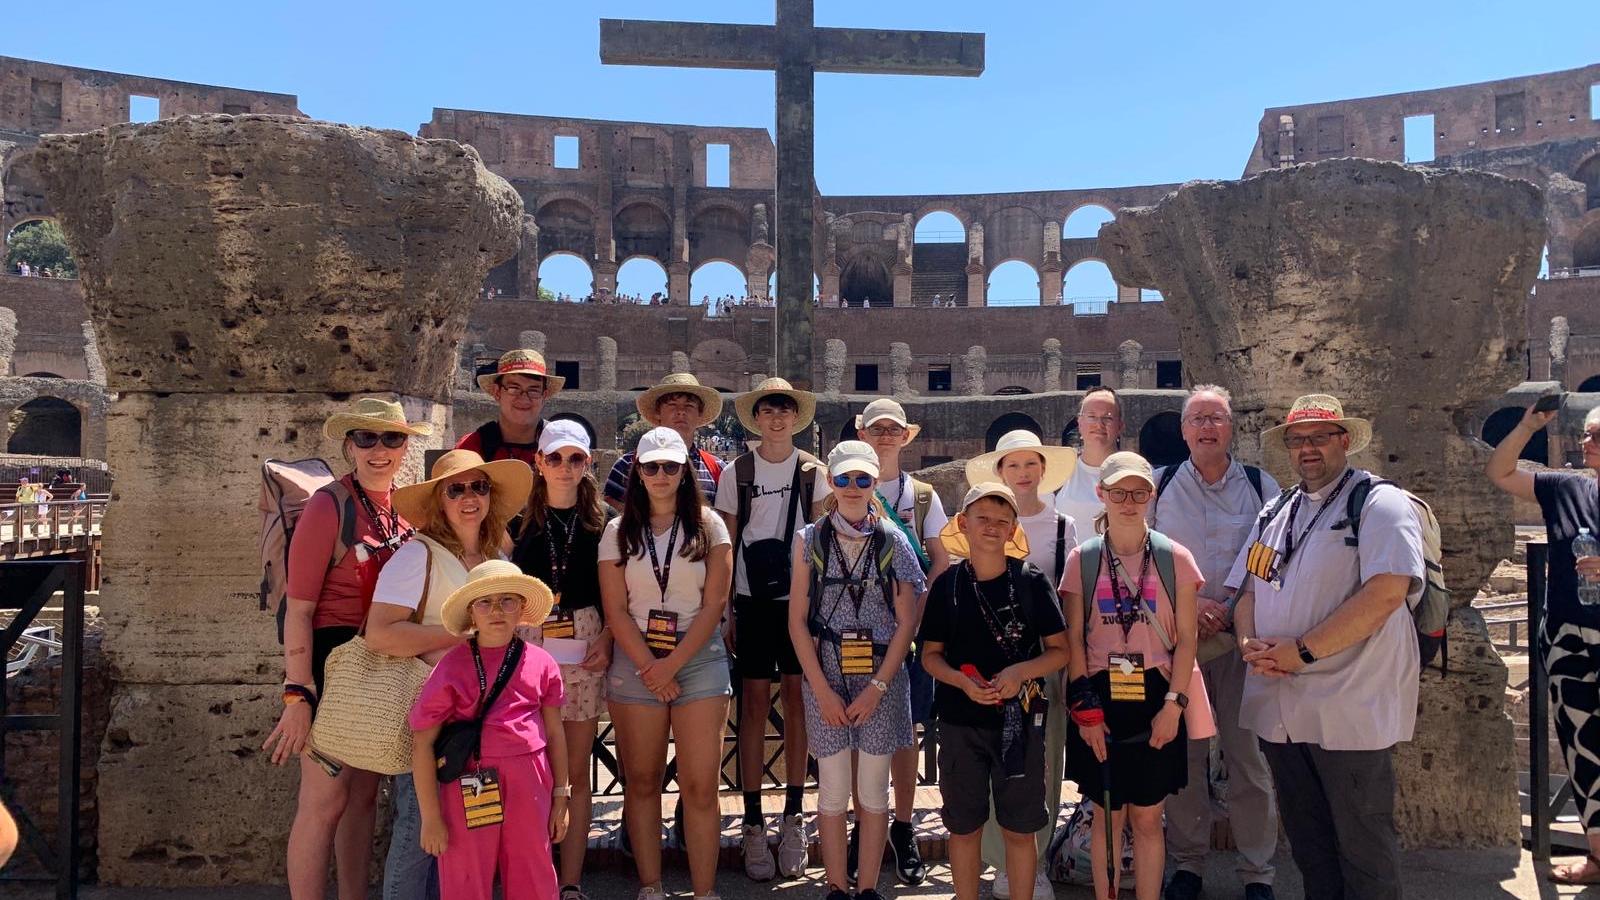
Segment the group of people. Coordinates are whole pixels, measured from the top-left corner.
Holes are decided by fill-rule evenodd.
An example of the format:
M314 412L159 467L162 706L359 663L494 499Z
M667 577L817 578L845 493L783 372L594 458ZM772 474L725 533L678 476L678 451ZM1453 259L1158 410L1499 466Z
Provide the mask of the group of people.
M58 272L48 267L34 267L26 260L19 260L16 264L16 274L25 277L41 277L45 278L64 277L71 277L64 271Z
M438 459L424 482L397 488L394 480L411 438L432 432L389 402L365 397L325 423L352 471L311 498L292 536L286 609L284 711L266 746L278 764L300 755L301 787L288 853L291 896L320 897L331 854L344 900L364 896L378 778L305 751L330 652L361 633L370 649L434 667L408 717L415 741L413 772L394 778L395 819L384 879L384 898L486 898L497 875L506 898L580 899L591 812L588 758L602 712L614 723L639 900L661 897L662 790L670 756L680 795L676 816L695 898L716 896L722 733L737 690L743 872L755 881L804 875L816 827L827 900L878 900L881 860L908 886L926 878L914 831L917 725L937 730L943 810L957 897L975 898L986 865L999 898L1053 896L1039 858L1057 823L1063 780L1071 780L1109 826L1093 832L1097 896L1116 889L1124 828L1132 830L1134 890L1142 900L1161 896L1168 857L1176 868L1165 897L1198 898L1211 829L1209 737L1219 736L1244 897L1270 898L1279 811L1311 898L1400 896L1391 755L1414 726L1419 652L1406 605L1423 583L1421 526L1404 492L1379 485L1366 496L1359 545L1347 541L1346 496L1371 474L1348 466L1372 430L1325 395L1305 396L1264 440L1300 479L1289 491L1231 457L1232 414L1224 388L1196 387L1182 411L1189 461L1161 470L1119 447L1123 409L1113 390L1089 391L1079 409L1080 452L1016 431L967 465L968 490L951 517L932 487L904 472L901 455L921 430L892 399L873 400L855 419L857 434L819 459L794 444L812 423L816 396L770 377L733 401L754 448L726 463L696 445L697 434L721 415L722 395L687 374L671 374L636 400L652 429L599 481L584 427L541 414L563 385L538 352L514 349L479 379L500 413ZM783 800L769 809L761 790L771 703L783 709ZM475 721L482 732L476 754L458 767L455 731ZM816 760L816 815L803 811L810 758Z

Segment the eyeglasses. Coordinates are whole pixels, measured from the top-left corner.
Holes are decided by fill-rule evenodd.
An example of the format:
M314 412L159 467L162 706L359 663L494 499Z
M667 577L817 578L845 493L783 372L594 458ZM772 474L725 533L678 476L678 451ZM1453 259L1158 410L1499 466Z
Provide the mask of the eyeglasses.
M448 500L460 500L469 490L478 497L486 496L491 492L492 484L488 479L479 479L469 482L457 482L445 486L443 493Z
M407 443L410 435L400 432L379 432L368 430L353 430L347 432L347 436L359 449L370 449L376 446L380 441L387 449L399 449Z
M878 425L872 425L865 429L866 433L873 437L899 437L905 434L907 429L898 425L890 425L886 426Z
M1220 428L1231 423L1231 416L1220 414L1197 414L1186 418L1184 423L1196 428L1208 425Z
M509 395L514 399L523 397L536 398L541 397L546 390L543 381L525 388L519 385L503 383L499 385L501 391Z
M1094 416L1080 413L1078 418L1081 422L1091 424L1099 424L1108 427L1118 420L1116 415Z
M853 482L858 489L866 489L872 487L875 480L873 476L860 472L853 477L848 474L833 475L832 481L834 486L840 488L847 488Z
M1584 439L1593 442L1600 443L1600 429L1595 430L1586 430L1584 434Z
M522 597L514 595L508 595L497 598L489 597L482 597L475 600L471 603L471 611L482 614L488 614L497 610L504 613L519 612L524 602Z
M564 458L560 453L552 453L543 456L544 463L550 468L559 468L564 465L570 468L581 468L587 465L589 458L581 453L573 453Z
M684 465L677 462L669 462L651 461L638 464L642 472L645 476L654 476L658 474L664 474L668 476L677 476Z
M1108 500L1115 503L1121 503L1131 499L1134 503L1143 503L1149 501L1153 491L1147 488L1134 489L1106 488L1104 492Z
M1340 430L1298 435L1285 435L1283 439L1284 446L1288 449L1299 449L1308 444L1318 448L1326 446L1335 436L1345 434L1345 429Z

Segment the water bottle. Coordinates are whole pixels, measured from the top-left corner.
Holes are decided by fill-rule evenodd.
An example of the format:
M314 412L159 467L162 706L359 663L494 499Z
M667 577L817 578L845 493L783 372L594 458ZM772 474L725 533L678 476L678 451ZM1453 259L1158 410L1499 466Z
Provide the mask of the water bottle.
M1573 539L1572 548L1574 556L1578 558L1600 556L1600 541L1586 528L1580 528L1578 535ZM1577 593L1580 604L1589 606L1600 605L1600 581L1592 580L1579 575Z

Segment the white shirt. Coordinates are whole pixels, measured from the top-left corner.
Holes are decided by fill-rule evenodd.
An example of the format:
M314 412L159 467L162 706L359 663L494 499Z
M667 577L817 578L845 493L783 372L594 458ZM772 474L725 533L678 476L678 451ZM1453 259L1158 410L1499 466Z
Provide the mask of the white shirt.
M1037 566L1052 583L1058 582L1056 547L1057 524L1063 514L1047 502L1038 514L1019 518L1019 522L1027 538L1029 546L1027 561ZM1067 516L1062 555L1059 564L1065 566L1065 557L1078 543L1075 534L1075 522Z
M1226 588L1228 577L1243 546L1250 541L1257 516L1264 505L1276 500L1280 493L1279 485L1267 472L1261 471L1262 491L1259 497L1251 485L1242 464L1232 460L1223 477L1214 484L1207 484L1192 463L1187 460L1180 464L1158 500L1153 500L1148 508L1151 527L1188 549L1194 557L1205 580L1200 595L1224 603L1233 593ZM1157 485L1165 474L1164 468L1156 472Z
M1310 743L1329 750L1382 750L1413 737L1419 688L1419 651L1409 606L1422 592L1424 573L1422 531L1413 503L1393 487L1374 488L1363 505L1359 549L1344 544L1350 527L1330 527L1345 520L1345 499L1353 483L1372 474L1358 469L1302 543L1301 535L1339 479L1305 498L1291 523L1291 508L1285 507L1265 530L1262 542L1281 551L1289 528L1294 528L1295 553L1281 572L1281 588L1245 573L1248 547L1242 548L1227 582L1236 585L1249 576L1255 593L1254 616L1256 636L1299 637L1328 618L1369 579L1380 574L1402 574L1412 579L1406 600L1372 636L1338 653L1320 659L1291 677L1273 678L1249 673L1245 679L1239 723L1272 743Z
M650 610L664 609L677 614L677 627L680 632L688 630L702 606L707 565L705 560L693 561L682 555L687 542L680 528L672 560L664 599L657 581L648 549L627 560L624 566L629 612L642 634L646 628ZM603 564L621 559L618 537L622 518L616 517L608 522L602 534L597 559ZM707 530L709 546L713 548L731 543L725 525L716 513L702 507L702 527ZM668 565L667 546L672 533L670 528L654 536L657 558L664 569Z
M878 484L878 491L906 524L915 527L915 490L911 487L909 474L902 472L898 479ZM938 493L933 492L925 517L921 537L924 542L936 539L949 520Z
M1094 491L1100 478L1101 467L1087 465L1080 456L1070 478L1055 494L1054 507L1073 518L1076 535L1076 543L1081 544L1095 535L1094 519L1105 507Z
M790 495L799 463L799 450L795 449L780 463L769 463L757 452L751 451L754 458L754 478L749 517L734 553L738 555L741 548L761 540L779 539L787 546L791 545L796 531L810 521L810 502L803 500L797 504L795 518L785 525L781 521L789 506ZM731 462L724 466L718 482L715 509L736 517L738 511L739 491L735 464ZM814 492L812 502L820 501L831 493L828 474L824 468L810 474L814 479ZM735 595L749 596L747 575L743 560L735 563ZM806 476L803 472L801 478L802 484Z
M419 534L401 546L380 570L374 589L373 602L390 604L413 610L417 609L426 587L429 600L421 618L422 625L442 625L441 612L445 599L469 581L467 568L448 549ZM438 576L432 584L428 584L430 549L434 570Z

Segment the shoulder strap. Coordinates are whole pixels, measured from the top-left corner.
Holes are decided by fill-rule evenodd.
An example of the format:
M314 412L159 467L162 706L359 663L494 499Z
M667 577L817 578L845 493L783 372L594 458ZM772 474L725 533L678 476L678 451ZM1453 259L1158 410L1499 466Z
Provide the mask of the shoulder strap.
M1259 467L1248 465L1243 465L1242 467L1249 483L1257 497L1259 502L1264 500L1264 491L1262 471Z
M356 542L356 532L357 513L354 495L345 485L341 478L317 489L316 493L326 493L334 500L338 530L338 537L330 557L330 568L339 564L344 556Z
M509 663L502 667L504 678L497 671L497 676L486 698L480 708L475 720L477 727L481 729L486 719L487 713L510 679L511 675L519 668L524 644L523 639L514 636L506 652L511 656Z
M809 553L811 568L810 588L808 594L808 623L814 630L818 623L823 581L825 577L831 548L831 541L826 540L831 525L825 516L822 520L812 526Z
M1173 545L1170 539L1162 533L1153 530L1149 532L1153 560L1158 576L1170 602L1176 606L1176 583ZM1169 652L1175 648L1175 642L1161 623L1153 608L1148 609L1150 622L1158 637Z
M1067 518L1066 514L1056 510L1056 531L1054 548L1055 554L1053 584L1059 585L1064 572L1066 555L1065 537Z
M417 538L425 553L424 579L423 592L416 608L409 620L414 624L420 624L423 620L424 614L426 610L433 581L433 557L432 540L418 533Z
M909 483L914 491L914 519L915 537L914 546L921 546L925 522L933 500L933 489L931 485L908 476Z
M815 494L817 473L825 464L815 456L807 451L800 449L798 463L802 486L804 490L803 507L805 513L803 518L808 522L811 518L810 512ZM808 462L812 467L807 467Z
M1080 554L1081 590L1085 619L1085 630L1093 613L1095 587L1103 560L1104 536L1096 534L1079 546Z
M800 494L803 488L814 484L814 474L805 468L807 455L802 451L796 459L794 473L791 484L791 494L786 512L786 518L780 523L778 532L774 537L779 540L788 541L800 503ZM805 519L809 520L809 505Z
M1157 481L1155 493L1155 498L1157 501L1164 491L1176 475L1182 463L1179 463L1163 467Z
M1382 485L1394 485L1394 482L1371 477L1352 484L1346 503L1346 522L1350 525L1351 535L1344 540L1347 545L1354 547L1359 546L1359 534L1360 518L1365 503L1373 488Z
M736 526L733 540L737 543L751 515L751 496L754 480L754 460L753 451L746 451L734 460L737 500Z
M503 434L497 420L490 420L477 428L475 432L479 437L481 457L486 461L493 461L496 455L504 444Z

